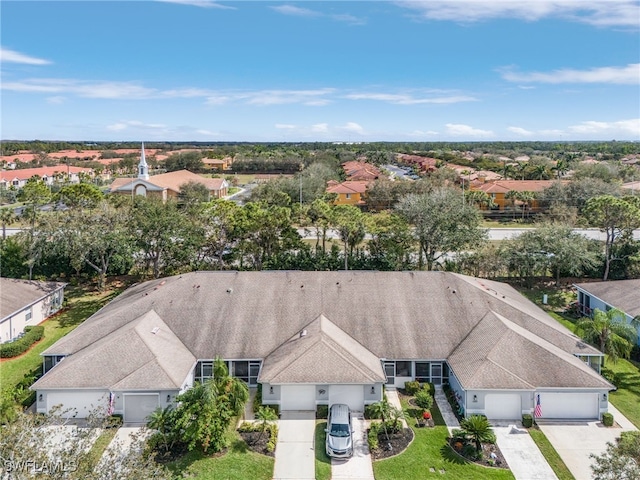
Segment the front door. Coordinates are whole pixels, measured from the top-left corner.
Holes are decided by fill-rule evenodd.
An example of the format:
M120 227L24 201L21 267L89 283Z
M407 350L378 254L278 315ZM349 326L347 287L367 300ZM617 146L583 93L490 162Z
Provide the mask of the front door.
M435 385L441 385L442 383L442 364L440 363L432 363L431 366L431 382Z
M384 365L385 374L387 378L387 380L386 384L389 385L394 385L395 383L395 362L385 362Z

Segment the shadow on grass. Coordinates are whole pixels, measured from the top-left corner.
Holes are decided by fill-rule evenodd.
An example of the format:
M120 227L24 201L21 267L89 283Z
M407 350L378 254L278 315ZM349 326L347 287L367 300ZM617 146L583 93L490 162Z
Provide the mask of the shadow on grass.
M640 396L640 371L632 373L622 372L614 372L605 366L602 370L604 376L608 379L619 389L625 389L639 396Z
M96 298L75 301L66 308L60 312L53 318L58 321L60 327L64 328L70 326L76 326L92 315L102 307L116 297L121 291L114 291L107 295Z
M460 465L465 465L471 463L466 460L456 453L453 450L449 445L443 445L440 450L440 453L444 461Z
M331 459L326 455L325 446L325 430L327 426L327 422L321 422L316 425L315 430L315 441L316 445L315 452L315 458L318 462L327 464L331 467Z
M249 450L248 446L244 440L240 439L235 439L231 444L229 448L230 452L242 454L249 452Z

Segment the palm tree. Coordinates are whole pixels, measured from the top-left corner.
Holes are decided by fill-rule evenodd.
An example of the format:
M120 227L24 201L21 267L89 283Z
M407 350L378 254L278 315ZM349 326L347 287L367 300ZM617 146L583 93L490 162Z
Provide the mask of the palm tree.
M567 173L569 169L567 161L564 159L558 159L555 166L554 166L550 169L556 173L557 179L559 179Z
M278 416L273 409L265 406L260 406L254 415L256 419L261 421L260 424L261 427L260 432L260 437L261 439L266 430L269 423L270 422L278 420Z
M209 398L214 398L220 396L225 396L229 403L231 409L234 415L239 416L242 412L246 403L249 398L249 393L247 384L243 381L237 378L230 376L226 365L222 359L217 358L214 362L213 370L214 376L213 380L205 383L205 396Z
M535 194L530 191L522 191L516 193L516 199L523 203L522 216L524 220L525 211L528 212L530 211L531 203L535 198Z
M471 415L460 422L461 429L466 438L474 442L477 450L479 453L482 449L482 443L495 443L496 439L495 435L487 418L480 415Z
M148 428L158 431L163 449L168 452L172 449L177 439L176 433L173 427L174 420L173 411L173 405L169 405L163 409L164 408L159 407L150 414L147 423Z
M386 439L389 440L386 419L391 415L391 411L392 407L388 401L385 395L382 401L375 403L369 406L371 416L374 418L378 418L378 417L382 420L382 424L385 432Z
M514 220L515 218L515 203L518 196L518 192L514 190L509 190L511 191L506 192L504 196L505 200L511 200L513 214Z
M2 239L5 240L6 238L6 227L14 223L17 219L15 213L9 208L2 208L0 211L0 221L2 225Z
M542 180L548 178L547 169L548 168L544 165L540 164L535 166L533 170L533 174L537 179Z
M592 318L584 318L577 322L577 327L586 341L597 345L600 351L608 355L615 364L619 357L625 358L629 358L632 349L637 339L637 329L640 325L640 318L636 317L629 323L626 322L626 315L620 309L612 309L606 312L595 308Z

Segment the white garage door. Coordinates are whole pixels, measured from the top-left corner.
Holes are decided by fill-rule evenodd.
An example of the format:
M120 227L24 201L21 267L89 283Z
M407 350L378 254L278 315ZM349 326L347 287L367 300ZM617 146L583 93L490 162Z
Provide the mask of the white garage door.
M363 412L364 410L364 389L363 385L330 385L329 390L329 405L331 405L339 403L348 405L352 411Z
M159 405L159 394L124 394L124 421L134 423L145 423L147 418Z
M281 410L316 410L315 395L315 385L283 385L281 388Z
M61 409L57 413L65 418L86 418L90 413L101 414L105 414L108 407L108 403L109 393L105 391L70 391L66 392L47 392L47 411L49 411L55 406L62 405Z
M599 395L596 393L558 393L540 392L541 418L556 419L597 419L599 416Z
M510 420L513 419L521 419L522 414L521 397L519 394L505 394L489 394L485 396L485 414L489 420L496 419Z

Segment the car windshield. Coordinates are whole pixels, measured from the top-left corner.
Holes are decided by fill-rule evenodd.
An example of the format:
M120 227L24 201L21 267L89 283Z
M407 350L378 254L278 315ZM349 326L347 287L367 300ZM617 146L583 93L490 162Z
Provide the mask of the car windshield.
M331 429L330 434L331 435L335 437L345 437L349 436L349 428L347 424L333 424Z

